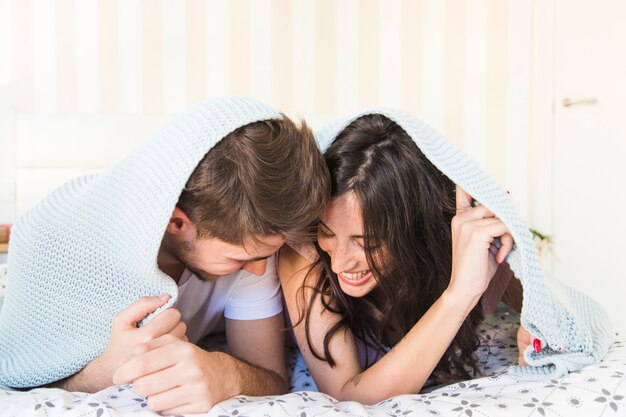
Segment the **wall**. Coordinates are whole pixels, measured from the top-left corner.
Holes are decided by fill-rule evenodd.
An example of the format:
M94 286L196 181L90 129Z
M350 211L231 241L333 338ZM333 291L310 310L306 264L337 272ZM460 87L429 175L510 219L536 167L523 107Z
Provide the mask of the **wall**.
M316 124L367 106L384 105L417 114L464 148L511 192L523 216L533 224L541 224L545 215L540 198L534 202L529 191L541 161L533 163L533 142L544 133L533 130L532 104L537 86L537 48L545 39L536 39L537 19L533 1L504 0L317 0L212 0L0 0L0 221L10 221L58 183L78 173L105 168L146 137L171 115L204 98L225 94L248 94L271 103L290 115L310 118Z

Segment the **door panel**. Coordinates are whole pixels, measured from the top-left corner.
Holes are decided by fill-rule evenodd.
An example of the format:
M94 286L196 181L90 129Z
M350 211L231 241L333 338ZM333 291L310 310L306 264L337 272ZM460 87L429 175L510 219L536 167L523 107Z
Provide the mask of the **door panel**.
M626 243L626 117L626 10L626 2L619 0L584 1L580 0L557 0L555 12L555 120L553 181L553 272L557 277L589 294L602 303L608 310L616 330L626 331Z

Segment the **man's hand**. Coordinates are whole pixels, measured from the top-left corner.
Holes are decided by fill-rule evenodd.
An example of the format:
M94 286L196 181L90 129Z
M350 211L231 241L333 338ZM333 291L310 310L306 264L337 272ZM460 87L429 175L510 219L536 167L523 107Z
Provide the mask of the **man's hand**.
M141 348L145 343L163 336L168 335L177 339L185 338L186 325L181 321L181 316L178 310L171 308L159 314L149 323L141 328L137 328L137 323L166 303L170 299L168 295L157 297L142 297L118 313L113 319L109 342L104 352L75 375L54 385L70 391L96 392L113 385L113 373L122 365L136 354L136 350Z
M264 395L283 394L287 391L282 325L282 313L270 318L255 320L226 320L226 326L229 349L232 355L220 352L207 352L191 343L174 337L168 334L148 342L135 350L136 355L115 372L113 379L116 384L132 383L135 392L147 398L150 408L154 411L166 414L207 413L215 404L237 395Z
M131 359L115 372L113 379L116 384L132 383L134 392L147 398L152 411L176 414L207 412L216 404L239 393L237 379L237 360L229 355L219 352L208 352L189 342L178 339L171 335L165 335L142 345L136 352L138 355Z

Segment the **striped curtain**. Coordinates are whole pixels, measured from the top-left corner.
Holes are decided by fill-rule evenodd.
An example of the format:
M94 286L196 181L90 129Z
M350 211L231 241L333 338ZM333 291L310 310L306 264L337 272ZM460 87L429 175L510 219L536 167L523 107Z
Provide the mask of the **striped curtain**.
M402 109L419 116L460 145L513 193L524 216L528 209L529 155L532 91L534 2L530 0L107 0L0 0L0 93L10 96L10 104L17 113L48 114L173 114L204 98L226 94L250 95L271 103L290 115L304 117L335 117L375 104Z

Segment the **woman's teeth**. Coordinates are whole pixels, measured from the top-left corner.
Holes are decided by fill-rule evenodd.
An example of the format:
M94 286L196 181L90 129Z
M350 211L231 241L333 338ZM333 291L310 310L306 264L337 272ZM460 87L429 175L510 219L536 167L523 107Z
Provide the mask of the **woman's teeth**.
M346 278L352 280L357 280L361 278L366 275L369 271L360 271L362 272L351 273L343 272L342 275Z

